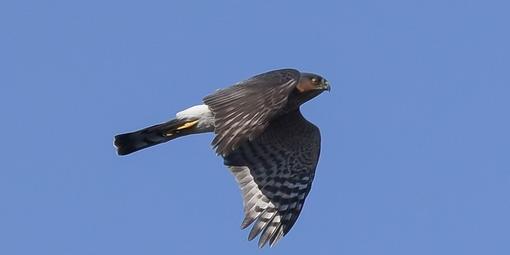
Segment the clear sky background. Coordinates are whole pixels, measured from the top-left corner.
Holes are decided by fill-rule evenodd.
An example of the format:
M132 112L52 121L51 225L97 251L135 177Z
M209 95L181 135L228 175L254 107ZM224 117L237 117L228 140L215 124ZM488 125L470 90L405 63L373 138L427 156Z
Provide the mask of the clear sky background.
M510 254L510 4L506 1L401 0L295 1L19 1L0 2L0 108L2 141L0 151L0 254L88 255L93 254L394 254ZM261 72L284 67L319 73L329 80L333 89L303 106L304 115L321 128L323 140L321 157L314 185L297 224L275 249L258 250L255 242L247 242L248 231L241 231L242 203L236 183L209 145L213 135L207 134L181 139L125 157L117 157L112 144L113 136L170 119L181 109L199 103L206 94Z

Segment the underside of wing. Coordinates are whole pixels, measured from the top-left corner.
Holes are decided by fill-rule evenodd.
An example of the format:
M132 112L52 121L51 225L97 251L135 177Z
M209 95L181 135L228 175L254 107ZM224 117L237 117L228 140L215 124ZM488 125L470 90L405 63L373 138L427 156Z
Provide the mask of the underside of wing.
M215 148L217 153L224 156L234 150L243 142L247 140L252 140L256 137L268 126L269 122L274 116L278 115L281 109L286 105L288 96L294 89L300 78L299 71L292 69L282 69L261 74L227 88L218 91L204 98L204 103L209 106L215 117L215 131L216 135L212 143Z
M300 213L306 197L310 190L320 152L320 133L316 127L302 118L300 114L296 112L296 116L283 116L272 122L260 136L253 140L242 143L240 147L225 157L225 162L235 177L242 191L245 217L240 227L245 228L253 224L248 240L252 240L260 234L259 245L261 247L268 243L273 246L292 228Z

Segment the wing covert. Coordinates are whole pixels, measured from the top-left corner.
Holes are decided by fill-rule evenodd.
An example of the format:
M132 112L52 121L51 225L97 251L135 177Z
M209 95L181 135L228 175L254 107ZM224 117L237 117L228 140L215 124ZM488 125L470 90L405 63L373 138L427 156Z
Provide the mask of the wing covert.
M271 119L279 114L281 109L286 105L288 97L299 81L300 77L300 72L293 69L281 69L257 75L247 80L238 83L228 88L219 90L203 99L204 103L209 106L215 117L215 131L216 135L212 143L215 148L217 153L224 156L234 150L243 142L247 140L252 140L265 130Z

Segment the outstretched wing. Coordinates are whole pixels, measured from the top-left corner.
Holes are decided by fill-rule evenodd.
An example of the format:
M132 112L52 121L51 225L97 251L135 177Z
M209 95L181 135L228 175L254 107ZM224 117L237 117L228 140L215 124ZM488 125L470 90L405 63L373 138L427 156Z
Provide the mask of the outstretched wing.
M242 191L245 217L241 227L245 228L254 223L248 238L250 241L260 234L259 246L263 247L268 242L272 246L292 228L302 208L304 201L310 190L320 152L320 133L318 128L303 118L298 110L274 119L263 133L252 141L246 141L238 148L225 157L225 162L235 177Z
M253 77L225 89L219 90L203 99L204 103L209 106L215 117L215 131L216 135L212 143L218 154L226 155L237 148L241 143L247 140L252 140L262 132L267 126L270 120L278 114L282 108L286 105L288 97L299 81L300 77L300 72L293 69L284 69L267 72Z

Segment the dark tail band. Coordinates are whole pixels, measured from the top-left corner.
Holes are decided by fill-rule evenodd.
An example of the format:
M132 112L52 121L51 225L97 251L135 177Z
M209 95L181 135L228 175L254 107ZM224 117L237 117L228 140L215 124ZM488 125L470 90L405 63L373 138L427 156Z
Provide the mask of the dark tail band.
M126 133L115 136L114 144L117 148L117 153L120 155L126 155L151 146L166 142L185 135L194 134L193 130L197 122L196 120L184 119L180 120L176 119L171 121L146 128L134 132Z

